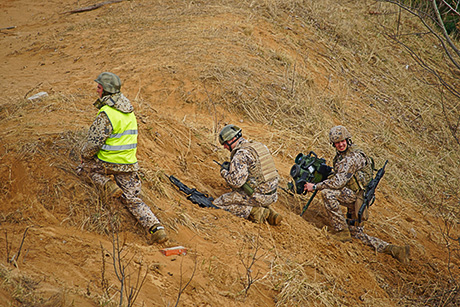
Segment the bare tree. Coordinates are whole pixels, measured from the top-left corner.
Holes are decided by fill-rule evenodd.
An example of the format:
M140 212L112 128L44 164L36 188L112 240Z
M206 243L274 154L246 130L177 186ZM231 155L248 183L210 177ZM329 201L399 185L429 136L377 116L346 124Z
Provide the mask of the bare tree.
M134 282L132 278L133 273L131 269L133 259L135 255L128 258L128 252L125 250L126 244L120 244L118 233L112 225L112 229L111 233L112 237L112 254L111 254L114 271L117 278L120 283L119 294L119 307L123 306L123 303L126 299L127 305L125 306L133 306L143 285L144 285L148 271L147 267L144 274L141 277L142 265L137 269ZM107 281L105 278L105 268L104 251L102 250L103 263L102 276L102 284L103 288L108 289ZM100 249L103 249L102 244Z
M262 257L266 254L258 255L258 253L261 247L260 240L260 227L256 238L252 237L251 236L250 241L249 253L247 254L243 253L244 245L239 252L239 259L243 266L245 270L245 280L243 283L244 287L243 291L245 296L247 296L249 291L250 287L260 279L259 271L254 275L253 268L254 264Z
M9 254L10 254L11 243L8 242L8 234L6 230L5 232L6 252L7 257L7 261L8 263L12 263L15 267L18 267L18 265L17 261L19 261L19 257L20 257L24 242L26 238L27 233L30 226L27 226L25 230L19 247L17 252L10 258Z
M427 29L427 33L412 33L417 37L424 39L425 35L430 35L435 38L441 47L440 51L446 55L449 63L453 65L453 74L460 74L460 51L457 46L458 42L450 36L446 28L445 19L446 14L450 14L456 16L460 16L459 7L459 2L454 6L444 0L415 1L393 0L375 0L378 2L383 2L390 3L397 6L408 13L418 18L422 25ZM446 123L455 142L460 146L460 114L459 110L460 102L460 93L450 79L445 77L447 75L433 64L431 64L421 51L410 45L402 39L408 36L407 34L403 35L400 30L401 17L399 13L397 24L397 29L395 34L387 34L390 38L405 48L416 62L423 68L435 77L438 81L441 105ZM440 5L444 9L441 14Z
M458 279L459 275L459 266L455 263L460 257L460 237L454 235L456 226L458 222L457 217L459 213L458 208L454 211L445 210L443 204L444 200L441 196L441 203L437 205L438 213L442 220L439 226L439 230L445 245L448 263L447 264L447 270L449 274L444 286L437 286L431 291L431 295L424 301L427 306L459 306L460 302L460 284Z
M197 257L195 254L194 267L192 273L187 283L182 287L183 279L182 280L183 275L182 268L183 259L181 260L180 269L180 280L178 296L176 302L174 306L176 307L178 306L181 295L185 290L191 282L195 274L197 265Z

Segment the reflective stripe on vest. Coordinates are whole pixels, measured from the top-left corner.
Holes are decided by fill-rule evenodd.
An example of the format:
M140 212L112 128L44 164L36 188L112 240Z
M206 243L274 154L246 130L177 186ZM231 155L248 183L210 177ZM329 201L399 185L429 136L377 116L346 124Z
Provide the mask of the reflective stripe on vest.
M107 139L105 143L99 151L97 157L101 160L109 163L122 164L132 164L137 162L136 154L137 150L137 137L138 133L137 126L137 121L134 112L128 113L124 113L112 107L105 105L100 110L98 114L101 112L105 112L111 122L113 129L112 134Z

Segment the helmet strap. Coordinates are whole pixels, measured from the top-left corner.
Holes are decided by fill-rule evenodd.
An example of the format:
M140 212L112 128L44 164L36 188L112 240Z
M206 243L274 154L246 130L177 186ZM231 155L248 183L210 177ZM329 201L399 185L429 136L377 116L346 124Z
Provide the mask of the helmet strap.
M242 135L240 131L236 136L235 134L235 136L232 140L234 141L229 140L231 141L225 141L224 144L227 144L229 147L231 151L231 149L232 145L237 142Z

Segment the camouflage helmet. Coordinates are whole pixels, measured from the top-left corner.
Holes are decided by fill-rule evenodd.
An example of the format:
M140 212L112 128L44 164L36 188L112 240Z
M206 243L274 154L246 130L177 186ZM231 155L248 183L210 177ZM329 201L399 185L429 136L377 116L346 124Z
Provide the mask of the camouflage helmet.
M222 146L225 142L232 140L236 135L238 138L242 136L242 129L232 124L230 124L223 127L223 128L219 134L219 141Z
M112 94L120 92L121 85L121 81L119 77L116 75L112 73L108 72L102 72L94 81L101 85L103 87L104 91Z
M351 138L352 136L344 126L339 125L332 128L331 129L329 133L329 139L332 144L343 141L343 140Z

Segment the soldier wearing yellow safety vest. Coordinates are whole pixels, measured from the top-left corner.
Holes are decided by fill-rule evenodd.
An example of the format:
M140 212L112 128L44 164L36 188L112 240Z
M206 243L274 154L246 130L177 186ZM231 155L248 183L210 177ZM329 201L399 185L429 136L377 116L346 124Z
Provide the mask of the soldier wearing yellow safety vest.
M275 167L274 161L267 147L261 143L247 140L242 137L242 130L236 126L231 124L224 127L219 135L220 144L226 149L231 152L230 158L230 162L224 162L220 171L221 175L234 191L222 195L212 202L214 205L235 215L249 220L256 223L262 223L266 221L272 225L279 225L282 219L281 215L276 212L269 206L278 200L277 192L279 177L278 173Z
M150 234L149 243L164 243L167 239L166 232L158 219L139 196L141 191L141 182L137 174L139 167L136 156L138 128L133 106L127 98L120 92L121 82L118 76L109 72L103 72L96 78L98 98L94 104L99 110L98 115L89 129L87 140L81 149L82 163L79 168L80 173L90 179L101 192L105 200L112 198L120 198L132 214L136 217L139 222Z

